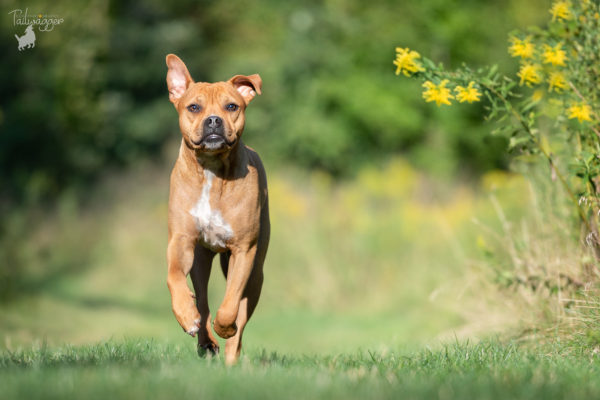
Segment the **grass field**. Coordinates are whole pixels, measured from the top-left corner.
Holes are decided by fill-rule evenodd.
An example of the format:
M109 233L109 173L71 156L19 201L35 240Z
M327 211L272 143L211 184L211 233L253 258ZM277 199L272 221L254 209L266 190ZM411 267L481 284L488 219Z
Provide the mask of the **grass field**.
M265 285L258 310L247 331L246 341L273 351L296 352L319 352L346 351L350 348L422 344L439 337L451 337L473 323L467 315L474 298L464 295L476 282L469 259L478 254L476 225L472 221L473 216L498 226L486 189L480 194L466 186L435 185L400 160L365 169L356 179L338 184L325 175L283 170L270 175L272 238L265 268ZM40 215L27 241L15 244L23 255L19 263L27 279L18 296L0 306L0 348L12 349L45 341L50 345L87 344L112 338L149 336L161 340L182 334L171 313L169 293L166 287L166 213L169 165L148 164L124 175L107 178L85 205L67 197L54 212ZM501 175L487 178L505 189L496 192L508 204L514 203L512 190L520 185L519 179ZM221 302L225 283L218 268L213 269L208 298L213 309ZM485 325L488 315L481 315L476 321Z
M194 340L183 333L172 315L165 281L166 209L169 165L141 164L125 175L108 177L84 204L67 196L52 213L40 214L28 240L15 249L28 280L20 282L19 293L0 306L0 398L245 398L565 398L588 398L600 395L598 359L593 346L519 347L486 338L532 321L548 310L495 297L492 263L503 263L502 257L480 263L493 246L494 231L500 238L495 247L503 247L502 218L520 219L530 206L528 186L521 177L503 173L486 174L478 185L436 181L416 171L400 159L365 168L352 180L336 182L326 175L281 169L269 175L273 235L265 268L266 279L261 300L244 336L245 347L240 364L228 370L220 360L198 359ZM216 267L209 288L209 301L214 310L221 300L225 281Z
M523 350L514 345L488 341L475 344L452 344L433 350L381 352L373 351L355 351L333 355L311 355L293 356L256 348L246 352L238 366L226 368L220 360L198 359L189 349L179 345L143 340L130 340L122 342L112 341L83 347L40 348L1 354L0 359L0 379L3 399L45 398L50 399L99 399L116 398L139 399L204 398L235 399L363 399L367 398L414 399L591 399L600 397L600 358L598 354L556 345Z

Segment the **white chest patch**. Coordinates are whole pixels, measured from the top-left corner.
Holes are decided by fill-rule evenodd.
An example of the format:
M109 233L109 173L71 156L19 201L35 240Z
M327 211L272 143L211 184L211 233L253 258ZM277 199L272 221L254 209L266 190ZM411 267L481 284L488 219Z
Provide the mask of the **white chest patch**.
M196 225L199 231L201 240L210 247L224 248L226 241L233 237L233 232L230 225L225 222L221 214L218 210L212 210L210 206L210 191L214 177L214 173L205 168L204 173L204 182L201 196L197 203L189 212L195 219Z

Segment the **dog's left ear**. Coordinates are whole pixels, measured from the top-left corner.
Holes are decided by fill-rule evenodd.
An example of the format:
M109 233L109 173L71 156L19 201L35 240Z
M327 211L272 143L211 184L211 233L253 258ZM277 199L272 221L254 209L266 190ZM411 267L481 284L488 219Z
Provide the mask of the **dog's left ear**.
M261 95L262 80L258 74L254 74L249 76L237 75L230 79L229 81L237 90L241 94L247 106L250 102L257 94Z

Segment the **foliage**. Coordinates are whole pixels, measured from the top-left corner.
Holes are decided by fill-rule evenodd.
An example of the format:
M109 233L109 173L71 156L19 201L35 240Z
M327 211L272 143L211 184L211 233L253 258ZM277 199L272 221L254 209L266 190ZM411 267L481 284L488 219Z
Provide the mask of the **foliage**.
M350 178L363 168L401 151L413 164L447 178L458 172L473 175L505 166L503 139L485 137L477 114L465 109L439 113L423 106L411 88L400 87L389 73L389 43L399 36L416 45L430 46L433 53L450 62L454 56L479 63L490 57L489 44L497 40L494 33L518 18L535 18L538 0L522 5L516 0L506 3L448 0L407 3L387 0L365 3L359 0L293 3L273 0L212 2L148 0L142 4L133 0L84 2L69 0L52 3L36 0L26 3L8 0L2 4L5 10L27 7L31 14L37 11L63 16L65 22L50 32L39 32L36 48L17 52L14 33L20 34L7 13L0 25L0 46L3 56L0 73L0 258L0 298L26 292L22 286L33 279L42 284L46 278L86 263L88 249L74 241L71 251L56 256L47 240L35 242L34 232L47 216L57 216L74 229L63 240L82 235L77 210L90 201L97 176L122 172L146 158L160 158L168 145L179 141L177 116L166 96L164 56L168 53L178 53L187 64L194 78L201 81L224 80L235 74L261 73L265 94L255 100L249 109L244 140L273 165L290 164ZM63 217L63 203L74 209L70 217ZM482 19L490 22L470 27L465 22ZM496 60L508 57L504 53L492 54ZM176 151L166 156L172 163ZM46 254L53 253L48 266Z
M486 101L487 118L497 124L493 134L507 139L509 152L513 154L518 166L528 165L523 171L529 176L533 186L528 216L517 227L505 217L499 202L493 200L502 226L501 234L490 234L492 246L482 236L477 240L485 257L479 264L494 284L490 291L500 291L505 300L502 307L518 309L527 304L531 311L529 316L523 316L524 335L538 337L537 331L552 335L559 333L564 336L589 335L598 329L598 284L600 280L598 223L600 216L600 118L597 113L600 103L600 2L584 0L579 2L555 1L550 8L551 20L544 28L532 27L525 32L515 31L510 34L508 52L520 62L514 75L499 74L497 66L473 69L466 65L454 70L449 70L408 48L397 48L396 73L423 80L425 102L435 102L437 106ZM540 174L541 164L551 181ZM570 204L567 213L562 202L566 199Z
M481 305L480 312L493 313L501 308L520 321L512 332L514 336L537 341L544 339L583 337L598 330L600 321L598 317L598 282L600 278L600 265L594 254L594 249L583 245L579 235L580 221L574 217L572 210L565 198L564 188L547 178L547 164L527 166L529 191L521 191L521 199L524 215L517 219L509 215L506 201L492 194L491 198L501 229L496 228L476 219L480 232L477 241L481 256L472 264L482 279L475 292L485 293L490 300Z
M507 138L509 151L518 154L521 159L542 158L549 163L553 176L557 178L571 200L587 230L587 242L598 246L597 221L600 210L598 196L600 192L600 118L596 111L600 105L600 6L598 1L585 0L580 2L555 1L550 10L553 20L544 28L530 28L527 33L513 32L510 36L509 53L521 62L516 77L499 73L496 66L473 70L467 66L451 71L425 57L421 62L419 53L409 49L397 48L396 74L403 73L423 80L426 89L423 93L424 100L441 105L451 105L453 100L460 102L478 102L483 95L487 100L488 118L497 122L498 126L494 134Z
M169 52L180 54L197 80L224 80L237 73L261 73L265 86L264 95L251 106L246 136L248 144L259 145L260 154L286 162L336 173L352 173L354 167L394 152L406 152L420 165L439 171L454 170L479 171L504 165L500 142L462 134L464 130L477 130L477 119L471 112L456 110L442 116L427 112L409 90L400 89L404 96L395 95L393 78L388 75L389 48L384 44L399 36L414 44L425 45L423 36L438 40L437 54L455 54L477 61L487 56L487 42L496 40L492 32L503 29L506 20L514 18L504 4L439 0L409 4L386 0L367 4L359 0L297 3L269 0L255 1L201 2L182 0L168 3L152 0L141 5L137 1L80 2L69 0L53 3L34 0L26 3L31 15L36 10L61 16L66 21L51 32L39 32L36 48L23 52L17 51L14 33L20 34L7 13L0 27L3 62L0 68L0 169L0 212L19 204L37 204L45 199L54 199L66 189L76 187L83 194L102 170L121 168L147 156L157 156L165 143L178 137L176 115L166 97L164 56ZM25 7L20 1L8 0L2 4L5 11ZM464 21L486 19L488 24L465 28ZM535 1L521 8L522 15L534 15ZM443 142L438 141L440 130L447 133Z
M32 1L26 4L30 14L37 11L62 16L66 21L49 32L38 32L37 46L25 52L17 52L13 42L17 28L10 22L0 26L3 61L1 68L0 89L3 95L0 101L0 179L2 186L0 197L0 214L17 205L33 205L54 199L70 188L77 188L77 195L87 190L101 171L120 168L148 155L159 153L165 140L176 132L176 120L166 96L164 55L168 52L179 52L194 45L206 54L211 51L203 42L210 37L211 24L202 20L204 14L196 1L179 1L176 6L164 7L157 1L145 2L143 9L134 1L86 2L67 1L51 4L41 1ZM20 1L3 2L3 10L25 9ZM203 75L209 67L192 57L191 61Z

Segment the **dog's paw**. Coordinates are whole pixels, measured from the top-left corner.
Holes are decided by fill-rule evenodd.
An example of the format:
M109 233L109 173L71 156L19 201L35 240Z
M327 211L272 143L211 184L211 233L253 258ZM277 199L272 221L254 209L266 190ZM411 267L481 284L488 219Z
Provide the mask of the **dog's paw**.
M195 337L195 336L199 330L200 329L196 326L193 327L186 331L186 333L193 337Z
M220 337L225 339L229 338L233 336L237 333L237 327L235 323L235 321L232 325L226 326L224 326L218 323L218 320L215 320L213 327L215 331Z
M216 343L210 342L206 342L208 343L198 344L197 349L198 356L202 358L207 357L214 357L218 355L219 353L219 347Z
M188 334L193 337L198 333L199 329L200 319L195 319L194 321L194 325L188 329L186 331L184 328L184 331Z

